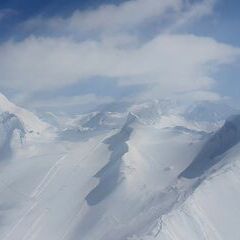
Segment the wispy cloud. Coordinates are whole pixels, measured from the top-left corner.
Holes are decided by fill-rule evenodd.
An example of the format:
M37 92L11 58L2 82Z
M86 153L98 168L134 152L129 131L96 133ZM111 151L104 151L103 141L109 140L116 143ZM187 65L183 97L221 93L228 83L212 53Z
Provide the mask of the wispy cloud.
M54 99L42 99L34 100L28 105L32 108L40 110L45 110L49 109L53 110L57 110L61 109L62 112L67 111L71 112L78 113L85 110L87 108L96 108L96 106L101 106L101 105L110 103L114 101L114 99L110 97L102 96L100 97L93 94L84 94L86 95L74 96L67 96L61 97L61 96L53 98Z
M180 14L178 15L173 23L165 29L165 32L169 33L177 30L182 27L192 25L198 20L205 16L209 16L209 15L213 14L214 8L217 1L218 0L204 0L191 5L193 4L190 4L187 6L185 11L180 12Z
M129 0L118 5L110 4L105 4L96 9L82 11L78 10L74 11L72 15L66 18L60 17L51 17L47 18L40 15L26 21L22 25L23 29L27 31L34 31L58 34L69 34L73 36L79 36L84 37L89 36L88 34L118 34L120 32L144 30L141 28L147 29L152 24L160 24L162 21L168 23L164 25L162 31L169 32L177 29L186 24L188 25L201 18L212 13L216 0L205 0L192 4L185 0L170 0L166 1L152 0Z
M152 0L130 0L122 3L118 5L109 4L100 6L100 7L94 10L82 11L76 10L70 17L66 18L59 17L45 18L41 17L41 15L28 21L24 23L25 28L30 29L37 28L46 29L50 29L59 32L74 32L75 34L80 32L84 33L91 32L113 32L125 30L135 28L149 21L160 19L165 16L169 12L179 12L182 7L182 0L170 0L166 1Z
M221 63L226 63L231 60L239 54L239 50L229 46L217 42L209 38L203 38L190 35L160 35L136 48L125 48L121 49L98 41L88 41L80 43L67 38L40 38L32 37L20 42L10 42L6 43L0 47L0 55L5 57L0 58L0 70L4 85L18 89L38 90L58 88L94 77L103 77L114 78L118 80L120 84L139 84L144 83L157 84L162 91L178 91L200 88L208 88L212 81L209 75L211 71L210 66L216 66Z
M143 84L155 87L151 93L157 96L169 94L176 92L192 91L209 92L216 81L212 76L212 71L217 71L222 64L227 64L239 57L240 50L207 37L196 36L178 31L181 27L186 26L213 12L215 0L203 0L192 4L184 0L171 0L167 1L151 0L130 0L117 5L110 4L101 6L93 10L81 11L77 10L68 18L58 17L44 18L40 16L29 20L23 24L25 30L29 30L31 35L20 41L8 41L0 45L0 58L1 86L22 91L40 91L58 89L93 78L99 79L101 85L101 79L108 78L114 79L119 85L134 84ZM153 33L150 37L146 37L149 28L164 22L162 29ZM37 28L39 34L34 34Z

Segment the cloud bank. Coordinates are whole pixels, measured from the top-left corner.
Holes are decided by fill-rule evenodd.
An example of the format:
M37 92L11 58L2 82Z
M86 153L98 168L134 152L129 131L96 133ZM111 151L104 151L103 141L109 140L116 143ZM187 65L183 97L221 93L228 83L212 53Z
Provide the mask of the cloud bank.
M212 76L224 64L228 64L239 58L240 50L236 48L207 37L193 35L189 33L178 31L184 26L188 25L213 12L215 0L205 0L192 4L184 0L171 0L167 1L153 0L130 0L117 5L103 5L96 9L81 11L77 10L68 17L54 17L46 18L38 16L20 24L22 31L30 31L30 35L19 41L9 40L0 45L0 58L1 86L23 92L51 91L87 81L92 78L99 79L98 84L101 84L101 78L113 79L118 82L119 86L133 84L144 84L152 87L151 94L159 97L177 92L188 92L192 91L205 92L211 91L212 86L218 82ZM157 29L148 35L150 29ZM207 96L202 94L198 96Z
M191 35L160 35L136 48L119 48L116 46L108 45L100 41L91 41L79 42L66 38L42 38L32 37L20 42L8 42L0 47L0 55L5 57L0 58L0 66L1 78L5 81L1 82L7 87L13 86L15 88L23 90L27 87L30 90L37 91L47 89L54 89L59 88L94 77L109 78L113 78L118 80L119 84L143 84L141 83L156 84L163 91L179 91L209 88L214 81L210 77L212 68L233 60L240 52L236 49L224 44L219 43L209 38L202 38Z

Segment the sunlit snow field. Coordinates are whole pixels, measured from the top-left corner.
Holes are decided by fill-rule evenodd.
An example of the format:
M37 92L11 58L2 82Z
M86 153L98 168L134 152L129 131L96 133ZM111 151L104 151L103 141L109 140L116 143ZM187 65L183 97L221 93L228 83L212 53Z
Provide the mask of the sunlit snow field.
M240 215L238 209L239 157L239 126L238 117L233 119L215 134L206 130L206 125L216 127L216 123L193 121L183 115L162 113L160 107L157 115L144 114L153 103L129 107L132 112L115 112L95 113L73 119L59 119L58 128L39 119L31 113L15 106L2 95L1 100L4 104L1 123L2 145L9 151L1 157L0 168L0 239L5 240L80 240L109 240L142 239L146 240L199 239L225 239L231 235L230 239L238 239L238 219ZM187 177L191 168L199 161L198 156L207 157L204 149L213 154L217 160L209 160L207 165L203 165L204 173L199 172L197 177ZM6 113L6 105L13 114ZM218 151L220 145L224 152ZM227 139L236 139L229 143Z

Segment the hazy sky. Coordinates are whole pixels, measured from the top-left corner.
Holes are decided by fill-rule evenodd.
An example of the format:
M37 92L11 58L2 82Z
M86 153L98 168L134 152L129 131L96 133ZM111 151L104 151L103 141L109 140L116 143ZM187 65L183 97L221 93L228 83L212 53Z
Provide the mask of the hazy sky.
M237 105L240 98L239 66L240 44L240 2L236 0L132 0L125 1L117 0L34 0L0 0L0 85L1 91L14 101L30 108L42 109L65 108L83 108L118 100L131 99L160 98L183 94L191 100L204 100L217 101L223 99L229 99Z

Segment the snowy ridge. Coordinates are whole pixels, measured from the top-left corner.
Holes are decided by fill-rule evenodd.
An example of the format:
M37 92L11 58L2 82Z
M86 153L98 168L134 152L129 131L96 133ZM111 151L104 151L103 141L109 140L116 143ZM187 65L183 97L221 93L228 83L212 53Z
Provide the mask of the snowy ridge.
M239 224L240 213L239 209L240 193L239 187L240 179L240 146L238 145L225 156L224 160L227 160L227 164L205 179L201 184L185 202L179 207L161 218L161 228L157 236L146 236L140 239L153 240L202 240L200 239L214 240L227 239L236 240L240 239Z
M0 185L0 204L3 210L1 216L4 224L0 224L0 239L7 240L80 240L158 240L215 240L224 239L239 240L237 225L240 214L238 208L240 194L239 190L240 148L240 115L229 118L217 132L205 131L206 127L202 121L190 120L184 116L185 108L177 109L175 104L170 101L147 101L146 103L127 105L125 111L115 106L113 113L107 108L101 111L72 116L47 114L48 121L57 124L59 138L29 138L24 148L20 148L5 164L1 164ZM11 145L13 140L21 141L25 132L31 136L32 114L7 102L9 106L4 109L0 126L2 150ZM7 108L20 114L5 113ZM39 120L36 129L43 123ZM233 220L226 223L225 218ZM29 126L26 131L25 121ZM211 121L208 126L214 126ZM46 132L52 131L46 128Z
M104 199L115 189L117 184L121 181L120 169L122 164L122 158L124 154L128 152L128 146L126 142L129 140L133 129L131 126L137 119L137 117L131 113L129 113L126 122L120 131L103 142L109 146L108 147L111 152L110 161L94 176L100 179L98 185L90 192L86 198L87 203L90 205L95 205Z
M236 115L231 117L227 120L222 128L218 131L209 139L195 158L190 166L184 171L181 174L182 177L190 178L194 178L199 177L210 168L222 160L219 156L226 152L234 146L240 141L240 115Z
M43 122L31 112L24 109L15 105L8 100L4 95L0 93L0 112L7 112L15 114L20 120L24 125L26 130L28 131L32 131L40 133L46 130L49 126L45 123Z
M11 151L10 146L14 132L18 130L19 143L21 141L25 134L25 130L24 127L21 122L16 115L7 112L3 112L5 113L0 114L0 134L1 138L0 143L0 155L1 155L0 159L4 159L5 158L11 154Z
M205 239L209 240L230 239L235 240L239 239L240 235L238 228L238 221L240 217L239 205L240 195L239 187L240 179L240 151L239 138L228 137L230 133L234 132L234 136L239 136L240 117L237 115L228 119L225 124L209 141L214 143L206 152L212 156L212 159L208 159L207 171L203 176L200 168L201 173L195 180L186 180L180 177L173 186L178 193L178 199L169 210L169 213L162 215L150 232L140 237L139 235L132 239L155 240L178 240ZM210 145L208 141L201 151L205 151L206 147ZM187 174L191 174L191 164L187 170ZM216 159L214 163L209 163L209 161ZM217 150L218 156L213 155ZM204 157L201 159L204 164ZM181 177L186 174L184 171ZM225 140L223 145L222 139ZM229 138L232 141L228 142Z

